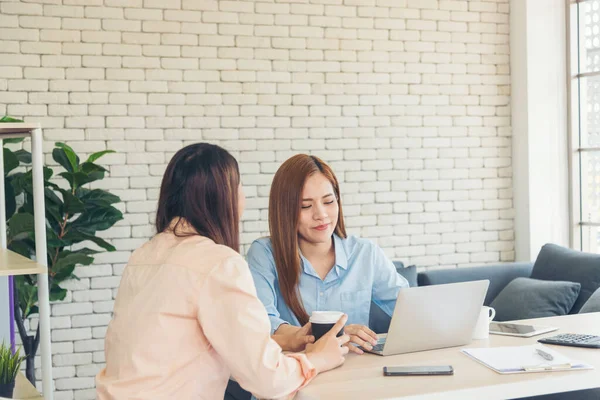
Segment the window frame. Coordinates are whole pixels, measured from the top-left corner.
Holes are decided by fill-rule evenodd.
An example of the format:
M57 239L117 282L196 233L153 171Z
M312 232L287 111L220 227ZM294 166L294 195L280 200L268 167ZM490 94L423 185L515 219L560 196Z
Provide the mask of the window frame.
M587 88L581 83L590 78L600 78L600 71L581 72L582 50L585 25L584 16L580 9L581 4L588 3L593 0L566 0L566 29L567 41L566 45L567 69L567 116L569 179L569 186L570 194L569 198L570 216L570 247L585 251L592 251L597 252L600 244L597 231L600 226L600 221L584 221L584 215L585 205L583 193L584 181L582 163L585 153L594 152L600 153L600 148L582 144L582 133L585 128L586 121L582 119L583 109L582 104L586 105L585 92ZM591 249L592 232L596 238L594 243L597 248Z

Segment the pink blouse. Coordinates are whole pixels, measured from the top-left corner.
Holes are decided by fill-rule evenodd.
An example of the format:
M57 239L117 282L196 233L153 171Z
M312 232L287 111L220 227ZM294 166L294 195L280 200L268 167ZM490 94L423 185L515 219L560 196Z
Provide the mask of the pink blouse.
M96 377L98 400L119 399L222 399L230 375L258 397L275 398L288 396L307 384L316 374L315 368L303 354L283 355L278 344L270 338L270 324L265 308L257 297L252 277L244 259L233 250L200 236L177 237L171 232L157 235L133 253L123 274L114 308L114 314L107 331L105 342L106 366Z

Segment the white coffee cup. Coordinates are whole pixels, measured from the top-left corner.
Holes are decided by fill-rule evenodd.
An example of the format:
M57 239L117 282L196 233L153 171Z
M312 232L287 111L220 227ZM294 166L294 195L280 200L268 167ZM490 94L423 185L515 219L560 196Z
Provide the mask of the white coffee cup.
M480 314L474 330L472 338L477 340L482 339L487 339L489 336L489 325L495 316L496 313L494 308L483 306L480 312Z

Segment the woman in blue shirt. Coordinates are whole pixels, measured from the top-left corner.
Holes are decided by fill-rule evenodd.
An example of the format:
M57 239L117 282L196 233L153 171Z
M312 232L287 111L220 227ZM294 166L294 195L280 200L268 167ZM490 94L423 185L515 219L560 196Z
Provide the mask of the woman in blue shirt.
M400 288L408 286L408 282L397 273L393 264L379 247L368 240L346 235L338 181L330 167L318 157L300 154L292 157L282 164L274 176L269 199L269 226L272 237L258 239L251 245L247 257L259 297L267 309L271 323L273 337L287 350L298 350L315 339L307 334L309 317L312 311L340 311L349 315L345 331L350 336L351 342L369 349L378 342L376 334L368 328L370 304L372 300L391 317ZM361 349L349 345L351 351L362 354Z

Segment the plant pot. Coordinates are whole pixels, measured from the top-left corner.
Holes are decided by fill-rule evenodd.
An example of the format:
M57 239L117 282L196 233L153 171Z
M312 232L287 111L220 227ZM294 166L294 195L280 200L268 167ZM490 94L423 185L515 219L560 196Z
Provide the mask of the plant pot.
M12 398L15 385L15 381L13 381L9 383L0 384L0 397L8 398Z

